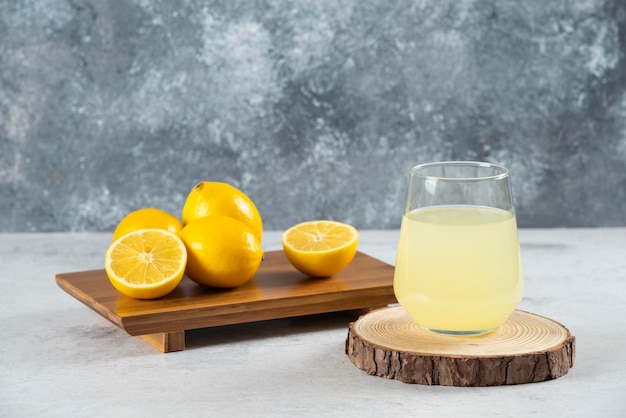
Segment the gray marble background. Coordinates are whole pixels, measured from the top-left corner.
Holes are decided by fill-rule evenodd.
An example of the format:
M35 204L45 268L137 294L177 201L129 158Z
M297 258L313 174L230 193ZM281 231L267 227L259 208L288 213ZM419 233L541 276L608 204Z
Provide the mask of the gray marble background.
M427 161L468 159L498 162L510 167L520 227L597 226L626 225L626 2L622 0L551 1L321 0L210 1L190 0L0 0L0 231L108 231L130 210L147 206L159 207L179 216L187 193L198 180L226 181L244 190L257 204L268 229L283 229L305 219L328 218L351 223L360 228L398 228L405 199L408 167Z

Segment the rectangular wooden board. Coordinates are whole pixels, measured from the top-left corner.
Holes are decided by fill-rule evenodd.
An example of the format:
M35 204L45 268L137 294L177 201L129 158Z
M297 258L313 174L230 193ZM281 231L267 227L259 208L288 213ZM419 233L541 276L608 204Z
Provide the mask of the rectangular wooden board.
M136 300L120 294L110 283L104 270L95 270L57 274L56 282L62 289L130 334L142 336L163 333L169 334L192 329L347 310L377 308L396 302L392 287L394 267L359 251L349 266L334 276L327 278L310 278L296 271L289 263L282 251L272 251L266 253L261 266L252 280L234 289L214 289L201 286L185 277L177 288L167 296L152 300Z

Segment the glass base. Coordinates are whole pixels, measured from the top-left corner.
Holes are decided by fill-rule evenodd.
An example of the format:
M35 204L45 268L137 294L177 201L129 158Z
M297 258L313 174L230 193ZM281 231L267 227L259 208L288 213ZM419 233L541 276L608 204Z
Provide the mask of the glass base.
M485 335L492 332L498 328L494 328L482 330L468 330L464 331L446 330L429 328L425 327L420 327L426 330L433 333L451 336L468 337L472 337Z

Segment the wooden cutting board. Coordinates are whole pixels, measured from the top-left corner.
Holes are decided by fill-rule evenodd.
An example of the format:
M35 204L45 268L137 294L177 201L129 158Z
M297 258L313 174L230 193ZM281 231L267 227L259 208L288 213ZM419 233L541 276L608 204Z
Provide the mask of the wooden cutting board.
M184 331L194 329L346 310L380 308L396 302L393 290L393 266L359 252L348 267L331 278L310 278L300 273L292 267L282 251L266 252L262 265L251 281L237 288L225 290L203 287L185 277L177 288L167 296L153 300L136 300L120 294L110 283L104 269L56 274L56 282L65 291L131 335L139 336L163 352L182 351L185 345Z

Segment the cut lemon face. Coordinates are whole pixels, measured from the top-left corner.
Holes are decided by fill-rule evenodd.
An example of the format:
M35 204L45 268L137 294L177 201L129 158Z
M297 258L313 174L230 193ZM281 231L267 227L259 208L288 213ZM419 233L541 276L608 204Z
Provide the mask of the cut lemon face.
M343 223L327 220L317 220L298 224L285 231L282 236L282 243L284 252L288 260L296 269L305 274L314 277L327 277L337 273L345 268L352 260L356 254L358 243L358 232L353 226Z
M143 229L128 233L114 241L108 248L105 255L105 270L112 285L124 295L137 299L152 299L164 296L172 291L179 284L183 277L187 261L187 252L183 242L178 236L168 231L160 229Z

